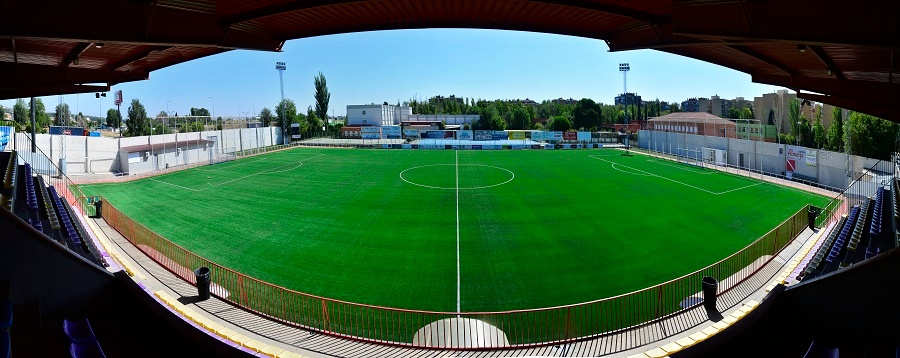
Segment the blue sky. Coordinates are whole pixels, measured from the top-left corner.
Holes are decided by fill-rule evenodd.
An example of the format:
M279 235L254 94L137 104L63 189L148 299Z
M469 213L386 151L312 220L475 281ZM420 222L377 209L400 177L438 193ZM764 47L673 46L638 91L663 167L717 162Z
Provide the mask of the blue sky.
M239 115L244 112L257 113L264 107L274 108L280 97L275 61L285 61L288 67L284 75L286 97L294 100L301 110L313 104L313 77L321 70L325 75L332 95L330 107L335 115L344 115L347 104L359 104L403 101L415 97L422 99L435 95L452 95L490 99L516 99L589 98L609 104L623 89L622 75L618 70L619 62L629 62L632 69L628 76L628 91L637 93L645 98L680 102L689 97L707 97L718 94L724 98L744 97L749 98L774 91L776 87L752 83L749 75L705 62L652 50L645 50L611 53L603 41L567 36L510 31L462 29L424 29L369 32L326 36L288 41L281 53L234 51L188 62L152 72L149 80L115 85L112 90L122 90L127 104L134 98L140 99L151 116L165 109L185 115L190 107L205 107L220 115ZM60 100L67 102L73 112L99 116L113 106L111 93L102 102L90 94L43 97L47 110L51 112ZM0 101L3 106L11 107L14 101Z

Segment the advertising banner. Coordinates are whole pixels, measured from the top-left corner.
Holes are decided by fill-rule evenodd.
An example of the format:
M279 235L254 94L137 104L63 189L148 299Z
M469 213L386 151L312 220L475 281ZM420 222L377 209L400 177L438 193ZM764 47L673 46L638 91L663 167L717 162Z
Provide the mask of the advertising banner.
M472 149L475 150L480 150L482 149L482 145L472 145Z
M382 127L382 134L384 138L391 139L400 139L401 137L401 130L400 126L384 126L386 127Z
M392 145L390 144L382 144L382 149L391 149L392 147Z
M806 159L806 148L798 146L792 146L788 145L786 148L786 172L791 173L796 171L796 166L797 162L804 162Z
M12 140L12 136L14 135L14 131L13 131L11 126L0 126L0 151L4 151L8 148L6 148Z
M809 166L817 166L817 150L809 149L806 152L806 165Z
M417 129L403 129L402 132L404 136L408 138L410 137L417 138L419 135L419 130Z
M563 140L563 132L559 131L554 131L552 132L548 132L549 136L549 138L545 138L545 139L555 141L559 141Z
M474 138L474 134L472 130L460 130L456 132L457 139L462 140L473 140Z
M507 140L508 138L508 133L505 131L492 131L491 134L491 139L494 140Z
M544 149L553 150L551 149L556 149L556 145L552 144L546 144L544 147Z
M526 135L524 131L509 131L508 134L508 138L511 140L524 140L526 139Z
M577 140L580 141L590 141L592 137L591 134L591 132L577 132Z
M381 134L379 133L361 133L361 138L364 139L379 139L381 138Z
M360 127L360 132L363 133L381 133L381 127L371 126L367 126L365 127Z
M476 130L478 131L474 131L474 140L484 141L487 140L491 140L492 138L492 131L480 130Z
M568 132L563 132L563 139L566 140L577 140L577 132L567 131Z
M538 141L545 140L545 132L541 131L533 131L531 134L531 139L535 141Z
M401 147L403 149L413 149L413 145L411 144L402 144Z
M531 149L541 149L541 145L531 145Z
M426 131L424 137L423 135L424 138L435 139L443 139L444 137L444 131Z

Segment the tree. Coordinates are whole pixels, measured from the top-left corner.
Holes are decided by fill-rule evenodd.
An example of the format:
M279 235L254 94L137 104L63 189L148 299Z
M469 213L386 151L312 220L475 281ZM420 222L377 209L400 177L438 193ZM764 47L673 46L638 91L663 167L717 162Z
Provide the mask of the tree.
M315 92L315 112L318 118L322 119L327 121L327 115L330 99L330 93L327 87L326 79L322 72L321 72L314 78Z
M20 98L21 99L17 99L15 104L13 107L13 119L23 128L30 125L30 117L28 114L28 109L26 104L24 100Z
M567 131L573 128L573 124L571 120L564 116L554 116L549 119L548 123L548 127L553 131Z
M275 110L276 122L282 129L285 136L289 136L291 124L296 122L297 112L295 103L289 99L284 99L276 106Z
M205 116L209 117L210 115L210 111L205 108L194 108L193 106L190 110L190 115L193 116Z
M113 128L121 128L121 118L120 113L115 109L111 108L107 110L106 121L106 125Z
M824 148L827 143L826 133L824 127L821 122L821 114L817 115L812 127L812 135L814 142L815 148L819 149Z
M259 116L263 126L269 126L270 124L275 118L271 110L266 107L264 107L259 114Z
M307 137L311 137L315 135L322 127L321 122L316 112L312 108L311 106L308 106L308 110L306 116L306 125L304 129L307 133Z
M128 109L128 116L126 121L127 129L125 135L130 137L147 135L150 134L150 123L145 109L138 99L132 99L131 104Z
M832 107L832 114L833 120L828 130L827 139L827 148L833 151L844 152L844 131L843 110L839 107Z
M46 111L45 107L42 101L39 98L34 101L35 120L37 129L36 132L39 133L46 133L46 128L51 124L51 120L49 115ZM27 122L26 129L27 131L31 131L31 125L30 120ZM31 107L29 104L28 112L30 113Z
M601 111L599 105L592 100L587 98L583 98L576 103L573 110L573 124L575 128L584 129L588 129L595 128L601 125L600 113Z
M852 154L878 159L889 160L897 142L897 138L900 133L900 125L870 115L854 112L849 115L847 122L848 150Z
M76 124L80 127L86 129L90 128L90 120L85 117L82 112L79 112L76 116Z
M788 118L790 122L792 136L796 138L798 137L802 137L800 134L800 103L798 99L794 98L789 101L789 116Z
M55 119L56 125L63 126L69 125L69 120L71 116L71 112L68 104L64 103L59 103L55 108Z

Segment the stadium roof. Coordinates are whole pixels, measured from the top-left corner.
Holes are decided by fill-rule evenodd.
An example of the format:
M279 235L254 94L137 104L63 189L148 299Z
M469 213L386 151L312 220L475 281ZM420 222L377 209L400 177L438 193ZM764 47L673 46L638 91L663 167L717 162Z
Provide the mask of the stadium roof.
M186 61L235 49L280 51L286 40L331 34L375 30L421 28L476 28L522 30L578 36L605 40L612 51L655 49L714 63L751 74L753 81L816 93L803 93L799 96L900 121L900 111L894 105L900 94L900 12L894 3L877 0L844 1L836 0L759 1L733 0L383 0L253 0L97 0L79 1L57 0L12 0L5 2L5 20L0 27L0 98L102 91L117 83L147 79L151 71Z
M192 139L190 140L176 141L160 143L144 144L122 147L121 150L128 152L152 151L163 150L171 148L182 147L180 148L189 147L195 145L205 145L211 141L203 139Z
M675 112L662 116L649 119L649 122L679 122L702 123L707 123L722 124L735 125L735 123L731 121L715 115L705 112Z

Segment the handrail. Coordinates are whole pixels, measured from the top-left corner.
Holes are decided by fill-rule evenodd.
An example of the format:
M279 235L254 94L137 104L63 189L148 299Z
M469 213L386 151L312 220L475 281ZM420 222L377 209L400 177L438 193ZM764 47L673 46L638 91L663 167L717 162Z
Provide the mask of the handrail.
M725 258L694 272L641 290L587 302L543 308L489 312L443 312L395 308L349 302L296 291L251 277L217 264L166 239L120 212L116 207L104 199L102 216L114 229L152 259L190 284L196 282L191 268L206 266L212 270L213 295L255 312L292 325L337 336L372 342L424 348L481 349L518 348L560 343L593 337L634 327L685 311L700 304L699 300L685 301L700 294L700 276L713 276L721 281L718 293L726 292L753 275L780 252L808 225L807 205L752 243ZM495 328L479 330L489 331L490 341L472 345L473 329L466 320L477 320ZM448 342L435 342L422 336L445 335L454 329ZM442 320L450 325L442 328Z

